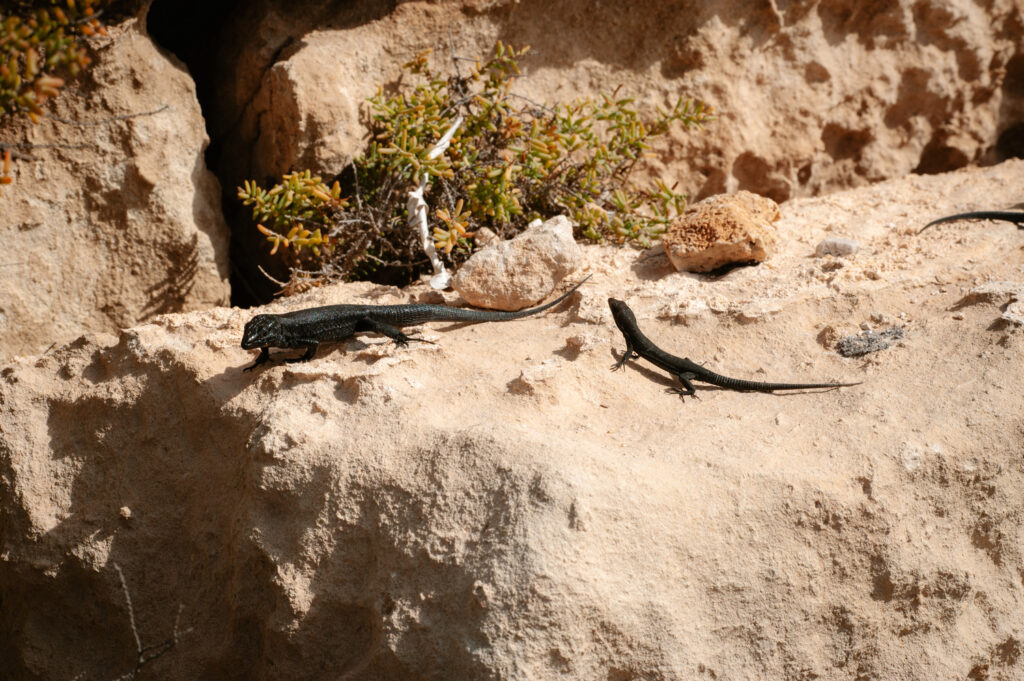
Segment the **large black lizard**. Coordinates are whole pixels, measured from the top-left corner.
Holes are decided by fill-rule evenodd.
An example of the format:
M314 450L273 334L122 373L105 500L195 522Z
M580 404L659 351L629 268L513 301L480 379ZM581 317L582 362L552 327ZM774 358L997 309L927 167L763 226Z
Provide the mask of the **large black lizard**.
M270 360L269 348L305 348L305 353L298 357L284 360L288 362L308 361L314 357L321 343L343 341L358 332L369 331L387 336L400 346L405 346L411 341L423 341L400 332L399 327L415 325L430 321L475 322L506 321L528 317L558 305L587 280L588 276L554 301L538 307L512 312L469 309L431 304L370 305L344 304L309 308L281 314L261 314L254 317L245 325L241 345L243 349L260 349L260 354L246 372Z
M860 384L858 383L776 383L752 381L732 378L715 373L688 359L674 356L660 349L640 331L634 314L627 304L620 300L609 297L608 301L615 322L626 342L626 351L620 360L614 365L613 370L619 369L630 359L634 357L642 358L677 377L684 388L673 390L683 396L694 395L696 391L691 381L695 380L729 389L743 391L763 391L846 387Z

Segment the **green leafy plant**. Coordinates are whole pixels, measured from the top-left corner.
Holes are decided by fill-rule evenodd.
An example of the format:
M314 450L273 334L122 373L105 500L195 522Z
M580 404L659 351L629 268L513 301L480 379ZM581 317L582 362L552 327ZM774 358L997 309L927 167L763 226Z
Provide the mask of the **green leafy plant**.
M685 196L659 181L652 188L636 187L629 178L650 148L651 140L668 132L673 125L701 126L712 118L710 106L681 97L670 110L657 110L651 120L643 120L632 98L610 95L566 105L544 106L514 95L509 88L520 74L518 60L529 48L515 49L499 44L487 62L475 62L466 75L443 76L431 69L428 51L418 55L403 67L415 84L388 95L381 91L369 100L364 119L371 135L365 154L352 160L331 191L308 192L302 202L285 198L298 196L294 172L268 191L249 181L237 193L275 248L292 246L289 257L294 270L321 277L350 279L399 270L407 280L429 264L416 235L407 225L406 204L408 190L424 172L431 179L425 199L434 210L433 240L446 259L456 264L471 254L475 232L485 226L505 239L523 230L532 220L565 213L579 226L577 237L647 247L685 207ZM430 151L460 114L464 119L445 152L431 159ZM314 243L294 238L303 232L321 237ZM317 249L311 258L303 249L310 244Z

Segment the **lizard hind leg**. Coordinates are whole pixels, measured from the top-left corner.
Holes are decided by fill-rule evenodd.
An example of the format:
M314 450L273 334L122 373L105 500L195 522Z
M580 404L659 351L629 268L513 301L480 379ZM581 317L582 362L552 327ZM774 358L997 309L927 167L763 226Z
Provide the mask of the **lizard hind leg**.
M682 398L689 396L699 399L699 397L696 393L696 390L690 379L694 376L693 375L685 372L681 372L676 374L683 387L681 388L671 388L667 389L667 392L678 394Z
M410 341L425 342L430 342L421 339L408 336L398 328L394 326L370 317L365 317L359 322L358 330L369 330L391 338L398 347L406 347Z
M293 363L302 362L311 360L315 355L318 349L319 343L313 343L308 345L307 345L305 353L298 357L285 359L284 362Z

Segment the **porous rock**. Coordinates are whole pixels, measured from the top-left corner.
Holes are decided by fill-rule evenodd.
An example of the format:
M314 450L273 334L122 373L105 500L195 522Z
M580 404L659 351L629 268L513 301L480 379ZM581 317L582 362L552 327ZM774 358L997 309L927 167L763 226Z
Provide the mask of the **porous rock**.
M556 284L577 269L580 259L580 249L573 237L573 226L565 216L557 216L545 222L535 221L528 229L511 239L494 243L474 253L458 270L453 279L452 286L466 301L475 306L510 311L519 310L539 302L552 293Z
M957 307L982 303L994 305L1000 308L1000 319L1009 324L1019 327L1024 325L1024 283L1017 281L993 281L972 288L960 302Z
M711 282L694 277L649 277L645 253L599 245L582 249L595 280L580 290L581 306L606 309L609 295L629 300L646 335L667 350L740 378L862 380L857 387L779 396L711 389L681 404L667 375L641 360L609 372L625 343L610 319L557 312L512 322L474 325L431 324L416 332L435 342L400 348L381 338L323 345L307 364L274 363L246 373L254 355L237 344L252 311L225 309L167 315L112 336L89 335L43 354L0 361L0 676L5 680L116 678L132 671L137 655L116 564L123 572L144 646L168 640L178 621L181 641L136 676L181 681L197 679L507 680L680 679L900 679L1019 679L1024 671L1024 566L1019 402L1024 386L1024 332L1007 324L994 329L988 305L1007 300L1002 286L951 320L961 289L1018 279L1024 256L1016 229L932 240L919 260L917 230L886 227L898 215L909 225L924 208L951 209L951 195L1011 203L1024 179L1024 160L975 171L902 180L797 203L777 225L785 233L772 264ZM889 352L874 361L843 359L814 341L817 323L845 329L854 299L859 310L910 317L914 352ZM805 233L820 239L829 220L850 225L851 238L892 240L832 274L808 263ZM279 312L313 304L402 302L402 297L366 283L316 289L263 311ZM729 302L762 300L779 309L774 318L750 327L706 312L688 317L686 328L660 316L673 302L700 301L696 309L729 310ZM884 287L861 274L871 267L887 273Z
M744 0L696 4L683 11L667 0L641 0L626 17L614 3L569 0L555 16L522 2L352 2L339 6L307 1L261 0L241 6L219 36L220 97L210 104L215 129L226 133L222 169L234 182L292 171L291 163L323 162L318 172L337 172L346 154L360 148L366 132L355 113L363 100L399 80L400 66L425 49L434 49L435 64L448 75L451 48L458 57L487 56L497 40L534 48L521 61L523 72L513 90L535 102L570 102L616 90L638 98L634 106L642 112L672 104L677 93L705 99L717 108L718 119L699 132L674 127L653 149L659 156L645 173L675 183L696 198L745 188L779 201L867 184L913 171L931 173L1011 156L1020 133L1024 91L1019 85L1022 49L1019 0L998 0L980 5L972 0L890 2L815 0L784 7L769 2L753 8ZM456 24L450 47L444 39Z
M818 243L815 249L815 254L820 257L827 255L842 256L847 256L856 253L859 248L859 244L856 241L839 237L827 237Z
M705 200L693 206L691 211L674 221L662 236L662 243L673 266L679 271L708 272L729 264L761 262L768 257L775 242L775 234L771 223L781 217L778 207L773 200L744 191L734 195L719 195Z
M0 229L5 255L0 258L0 275L4 283L0 304L0 354L40 352L55 342L65 342L86 331L114 332L161 313L199 309L228 302L228 234L220 208L220 184L205 166L203 154L208 142L193 83L180 65L156 48L134 20L110 29L90 68L54 101L54 117L43 117L38 124L15 122L5 133L6 140L24 138L33 145L14 166L14 183L3 187Z

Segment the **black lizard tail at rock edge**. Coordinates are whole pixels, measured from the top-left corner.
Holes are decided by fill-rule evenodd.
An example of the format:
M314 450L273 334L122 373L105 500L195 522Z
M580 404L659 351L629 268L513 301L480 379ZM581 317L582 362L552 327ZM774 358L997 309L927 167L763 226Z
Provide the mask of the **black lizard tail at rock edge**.
M684 396L696 394L696 390L692 383L694 380L733 390L769 392L779 390L789 390L845 387L859 385L859 383L783 383L751 381L723 376L707 369L687 358L676 357L660 349L640 331L634 314L627 304L620 300L609 297L608 301L615 322L626 342L626 350L623 356L612 369L619 369L630 359L634 357L643 358L678 378L684 388L674 390Z
M918 233L919 235L934 225L949 222L972 219L995 220L1007 221L1017 224L1018 229L1024 229L1024 212L1002 211L974 211L947 216L933 220L924 226Z
M513 312L470 309L431 304L364 305L343 304L304 309L282 314L261 314L254 317L245 325L241 345L243 349L260 349L260 353L253 364L245 369L250 370L270 360L269 348L301 348L307 351L299 357L284 360L288 362L308 361L314 357L321 343L343 341L358 332L375 332L387 336L400 346L405 346L411 341L420 341L401 332L398 327L417 325L428 321L487 322L516 320L543 312L562 302L588 280L588 276L559 297L545 305Z

